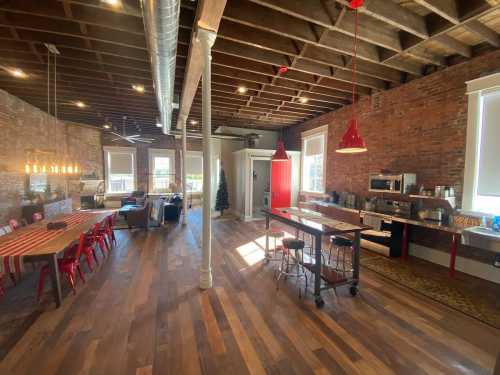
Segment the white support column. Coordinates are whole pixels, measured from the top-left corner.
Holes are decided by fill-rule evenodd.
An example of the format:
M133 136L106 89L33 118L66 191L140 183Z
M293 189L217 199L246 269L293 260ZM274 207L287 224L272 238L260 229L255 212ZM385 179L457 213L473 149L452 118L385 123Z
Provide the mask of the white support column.
M202 263L200 269L200 289L207 289L212 287L211 252L211 171L212 167L211 158L212 138L211 115L211 50L216 38L216 33L199 27L197 34L197 38L200 43L203 54L204 64L202 86L202 115L203 137L203 221L202 244Z
M181 177L182 184L183 202L183 207L182 224L186 225L188 221L187 218L188 211L187 196L186 160L187 154L187 131L186 129L187 117L182 114L179 118L182 128L182 140L181 163L181 168L182 172Z

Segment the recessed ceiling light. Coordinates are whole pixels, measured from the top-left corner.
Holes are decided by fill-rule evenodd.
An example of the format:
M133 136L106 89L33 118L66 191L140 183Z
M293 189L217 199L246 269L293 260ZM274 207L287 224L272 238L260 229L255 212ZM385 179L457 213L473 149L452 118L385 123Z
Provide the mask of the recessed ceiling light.
M111 124L107 123L106 122L103 126L104 129L110 129L111 128Z
M136 91L140 93L144 93L145 91L145 89L143 85L138 84L134 84L133 86L132 84L132 88Z
M162 126L162 124L161 123L157 121L156 123L156 127L161 128Z
M197 125L198 123L198 121L193 119L194 120L190 120L190 124L193 125Z
M310 100L306 97L300 97L299 100L300 103L304 104L308 102Z
M76 100L75 105L80 108L85 108L87 105L82 101L77 101Z
M237 91L240 94L244 94L249 90L244 86L238 86Z
M27 78L28 76L24 71L18 68L12 68L14 69L9 69L8 72L13 76L17 78Z
M104 3L111 6L116 7L121 6L121 0L100 0Z

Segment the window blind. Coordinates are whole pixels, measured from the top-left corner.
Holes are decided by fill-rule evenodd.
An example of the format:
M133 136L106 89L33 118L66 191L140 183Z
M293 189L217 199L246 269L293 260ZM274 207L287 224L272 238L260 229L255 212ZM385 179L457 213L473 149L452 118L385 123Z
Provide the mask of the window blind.
M109 152L109 174L133 174L133 157L132 153L114 152Z
M203 158L197 155L187 155L186 160L186 173L188 174L195 175L199 175L203 174Z
M320 136L316 136L309 138L305 139L305 155L308 156L320 155L323 154L324 147L323 142L324 144L324 139L323 135L318 135Z
M500 156L500 90L495 92L483 95L483 99L481 129L480 152L478 174L477 195L500 197L500 169L498 161Z

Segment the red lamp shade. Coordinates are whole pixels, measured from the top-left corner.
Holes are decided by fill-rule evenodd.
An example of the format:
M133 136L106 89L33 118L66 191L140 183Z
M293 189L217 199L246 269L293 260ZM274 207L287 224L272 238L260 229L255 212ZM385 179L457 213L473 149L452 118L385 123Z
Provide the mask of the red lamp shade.
M339 153L359 153L367 151L366 144L361 136L358 131L358 123L356 119L352 119L349 123L349 126L346 132L343 136L336 152Z
M285 149L284 142L282 141L278 141L276 147L276 151L272 157L272 161L285 161L289 160L289 158L287 154Z
M351 0L349 4L349 7L353 9L355 9L359 8L364 5L364 0Z

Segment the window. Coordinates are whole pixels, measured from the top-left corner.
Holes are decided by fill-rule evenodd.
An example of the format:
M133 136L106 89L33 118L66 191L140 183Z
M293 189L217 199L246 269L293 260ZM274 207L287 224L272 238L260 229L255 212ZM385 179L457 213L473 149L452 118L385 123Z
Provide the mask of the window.
M325 193L325 179L326 147L326 142L328 127L326 126L314 130L302 133L302 191L313 193Z
M203 192L203 160L201 152L192 152L187 152L186 159L186 172L187 192Z
M110 194L130 193L136 189L136 152L135 148L121 147L104 147L105 158L106 180L106 192Z
M500 127L498 121L500 117L500 73L467 82L468 88L469 100L465 172L463 206L465 210L491 214L500 215L500 168L498 168L498 145L500 138Z
M150 148L148 149L149 155L149 192L154 194L165 193L175 190L175 150L157 149Z
M31 174L29 177L29 189L33 192L44 192L47 190L48 184L48 178L47 174Z

